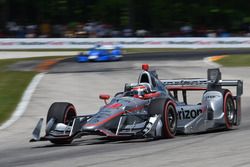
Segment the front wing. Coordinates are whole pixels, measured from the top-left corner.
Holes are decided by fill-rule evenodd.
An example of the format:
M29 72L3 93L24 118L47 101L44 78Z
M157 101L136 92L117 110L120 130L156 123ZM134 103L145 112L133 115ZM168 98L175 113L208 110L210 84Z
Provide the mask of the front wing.
M121 129L121 121L120 121L116 131L115 133L105 128L101 127L97 127L96 129L88 131L89 130L82 130L85 128L81 128L87 123L82 121L83 120L81 119L85 117L75 117L71 126L59 123L57 125L56 120L52 119L47 123L45 131L46 131L45 136L40 137L43 121L43 117L42 119L41 117L32 133L33 137L30 141L31 142L42 141L71 141L74 139L79 138L83 136L90 135L94 135L105 136L109 138L120 138L137 137L135 138L156 137L155 132L159 121L161 117L161 115L156 115L154 116L149 118L149 119L146 125L141 130L137 131L132 131L134 130L123 132Z

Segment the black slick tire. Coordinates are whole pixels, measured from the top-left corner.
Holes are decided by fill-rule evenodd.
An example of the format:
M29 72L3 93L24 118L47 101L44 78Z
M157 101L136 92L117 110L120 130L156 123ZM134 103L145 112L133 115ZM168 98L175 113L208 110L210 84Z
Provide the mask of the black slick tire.
M232 95L232 94L229 90L225 90L223 94L223 107L224 117L226 129L232 129L234 122L236 114L235 111L235 106L234 101Z
M163 137L166 138L174 138L176 133L177 125L177 118L176 109L173 101L171 100L167 100L165 104L164 110L162 116L163 127L162 129Z
M51 118L54 118L57 124L58 123L63 123L67 125L75 116L77 116L75 108L73 105L73 104L66 102L54 102L50 107L48 111L46 123L48 123ZM49 141L55 144L70 144L72 141L72 139L62 140L58 140L54 139L56 140L51 140Z
M52 118L54 118L55 119L57 123L61 123L68 124L71 119L76 116L76 111L74 106L73 105L73 104L66 102L54 102L50 107L48 111L47 117L47 121L45 122L49 123L47 122Z

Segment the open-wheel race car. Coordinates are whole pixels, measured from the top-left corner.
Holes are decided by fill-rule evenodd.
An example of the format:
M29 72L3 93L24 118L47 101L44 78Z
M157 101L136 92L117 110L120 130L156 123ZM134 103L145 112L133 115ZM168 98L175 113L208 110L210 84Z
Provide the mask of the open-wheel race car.
M243 82L240 80L221 80L221 73L219 69L208 69L208 75L207 79L188 79L160 80L157 75L156 71L151 71L148 64L142 64L142 70L137 83L125 84L124 92L119 92L108 102L110 95L101 94L99 99L103 99L105 103L98 112L92 115L78 115L73 104L66 102L56 102L51 105L47 114L45 136L39 137L42 127L43 117L39 120L33 132L33 138L29 141L43 141L47 140L56 144L65 144L70 143L75 139L87 135L97 135L106 136L110 138L173 138L177 132L186 134L204 132L219 128L230 129L234 126L240 125L241 119L241 96L243 92ZM196 104L188 104L187 99L187 91L202 91L202 99L200 103ZM223 86L229 87L230 86L236 87L236 95L233 95L231 91ZM179 100L179 93L183 98Z

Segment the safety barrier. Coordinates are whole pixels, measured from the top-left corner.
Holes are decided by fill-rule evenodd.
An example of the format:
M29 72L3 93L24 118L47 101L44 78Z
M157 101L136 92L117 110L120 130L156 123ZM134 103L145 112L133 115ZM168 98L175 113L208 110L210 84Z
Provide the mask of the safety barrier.
M203 48L250 48L250 38L246 37L229 37L227 38L21 38L4 38L0 39L0 50L13 49L81 49L93 47L93 46L98 44L105 45L118 45L124 48L188 48L192 49Z

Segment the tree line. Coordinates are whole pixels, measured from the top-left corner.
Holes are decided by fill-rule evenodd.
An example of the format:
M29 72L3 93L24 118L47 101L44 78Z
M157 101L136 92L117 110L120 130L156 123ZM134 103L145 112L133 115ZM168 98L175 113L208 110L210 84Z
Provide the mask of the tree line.
M174 31L185 25L190 25L194 27L205 27L209 29L223 28L233 31L248 29L250 22L250 6L247 0L164 0L0 0L0 27L4 27L7 22L14 21L20 24L40 24L46 22L53 24L66 24L72 22L81 22L85 23L95 21L113 25L119 29L125 28L138 29L146 29L155 32Z

